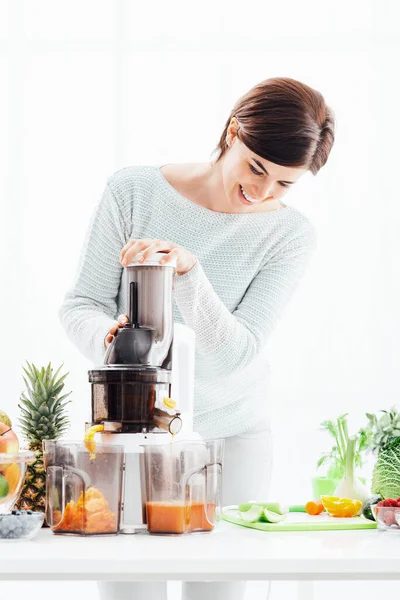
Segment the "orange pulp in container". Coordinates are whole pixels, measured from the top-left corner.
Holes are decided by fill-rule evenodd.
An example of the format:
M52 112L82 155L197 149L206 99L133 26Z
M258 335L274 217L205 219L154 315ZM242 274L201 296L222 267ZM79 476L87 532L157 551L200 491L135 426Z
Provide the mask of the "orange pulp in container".
M71 532L92 534L111 533L117 532L117 525L115 515L109 508L108 502L102 493L97 489L92 487L87 490L85 495L81 493L77 502L71 501L67 504L61 521L53 530L59 532ZM61 520L61 515L60 511L55 511L55 520Z
M158 533L183 533L187 531L210 531L214 529L215 504L208 504L208 513L212 522L207 519L205 503L197 502L187 505L177 502L146 502L147 520L147 525L149 532Z

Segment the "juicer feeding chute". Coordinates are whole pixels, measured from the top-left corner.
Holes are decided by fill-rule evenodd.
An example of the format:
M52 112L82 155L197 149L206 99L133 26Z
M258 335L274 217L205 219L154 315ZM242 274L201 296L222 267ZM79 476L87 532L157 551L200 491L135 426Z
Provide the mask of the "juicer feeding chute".
M151 365L151 352L154 344L155 336L155 330L149 327L141 327L138 321L138 283L131 280L129 288L129 318L127 323L121 328L116 331L114 341L108 348L105 356L104 363L110 365Z

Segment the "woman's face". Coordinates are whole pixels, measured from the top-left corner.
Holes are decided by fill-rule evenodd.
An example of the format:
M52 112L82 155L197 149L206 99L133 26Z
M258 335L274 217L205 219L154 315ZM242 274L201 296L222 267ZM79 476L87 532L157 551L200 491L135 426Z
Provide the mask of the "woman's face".
M286 167L278 165L260 157L247 148L236 135L237 128L232 123L228 129L227 142L229 146L221 160L222 164L222 176L225 193L231 207L235 208L235 212L259 212L275 205L279 208L279 201L308 169Z

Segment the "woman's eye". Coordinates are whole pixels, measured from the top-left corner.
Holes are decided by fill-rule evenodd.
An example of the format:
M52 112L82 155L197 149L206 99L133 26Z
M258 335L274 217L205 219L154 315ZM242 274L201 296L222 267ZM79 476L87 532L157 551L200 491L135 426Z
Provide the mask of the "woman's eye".
M262 176L262 173L255 169L253 165L249 164L249 165L251 172L255 174L260 176L261 174Z
M263 175L263 173L258 171L251 163L247 163L249 164L249 167L252 173L256 175L261 176ZM284 182L279 182L280 186L284 188L289 188L290 186L290 184L282 183Z

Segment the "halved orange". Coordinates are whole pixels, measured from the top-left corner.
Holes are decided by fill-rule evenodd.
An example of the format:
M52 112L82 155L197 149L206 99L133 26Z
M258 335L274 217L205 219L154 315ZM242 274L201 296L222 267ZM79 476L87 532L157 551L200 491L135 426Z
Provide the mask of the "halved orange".
M330 496L322 495L321 500L323 505L328 514L335 517L342 517L349 518L355 516L358 512L362 506L362 502L360 500Z

